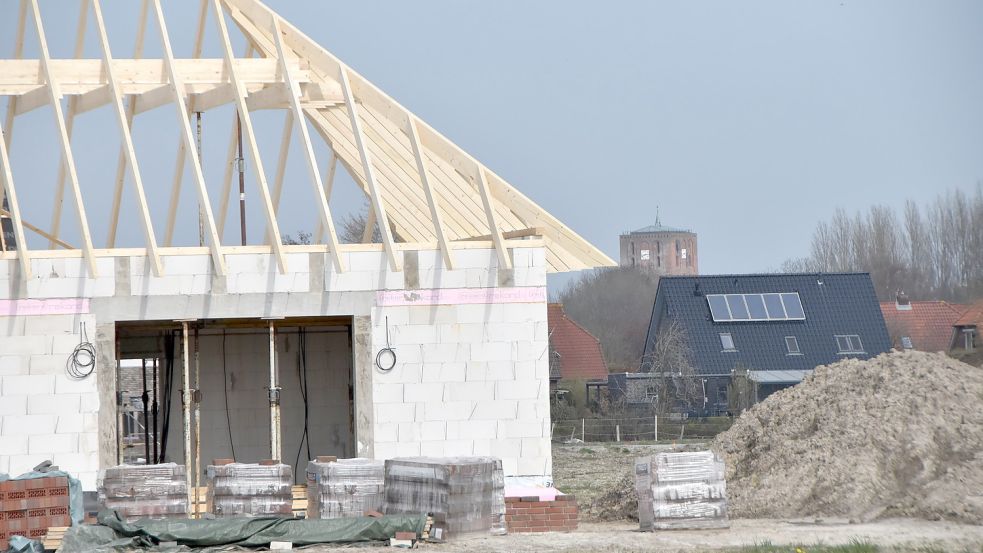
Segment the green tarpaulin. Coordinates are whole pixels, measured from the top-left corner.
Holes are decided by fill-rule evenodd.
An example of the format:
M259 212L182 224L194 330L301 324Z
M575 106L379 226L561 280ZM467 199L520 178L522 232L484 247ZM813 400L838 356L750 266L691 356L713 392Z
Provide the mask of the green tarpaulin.
M73 526L65 535L61 551L66 553L127 550L135 547L154 548L161 542L175 542L180 546L199 548L227 546L255 547L268 546L271 541L288 541L297 546L315 544L341 544L387 540L402 531L421 533L425 525L426 515L389 515L378 518L365 517L327 520L313 520L275 517L233 518L206 520L154 520L144 519L130 523L125 522L114 511L103 511L98 516L99 526Z

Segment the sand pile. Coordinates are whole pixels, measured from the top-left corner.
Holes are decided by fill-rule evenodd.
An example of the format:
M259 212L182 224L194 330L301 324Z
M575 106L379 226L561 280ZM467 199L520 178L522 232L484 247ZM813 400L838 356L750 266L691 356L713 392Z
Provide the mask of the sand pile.
M737 517L770 517L835 516L866 520L890 516L906 516L983 523L983 371L939 354L907 352L885 354L867 361L849 359L819 368L799 385L775 394L743 414L730 430L718 436L711 447L725 458L731 515Z

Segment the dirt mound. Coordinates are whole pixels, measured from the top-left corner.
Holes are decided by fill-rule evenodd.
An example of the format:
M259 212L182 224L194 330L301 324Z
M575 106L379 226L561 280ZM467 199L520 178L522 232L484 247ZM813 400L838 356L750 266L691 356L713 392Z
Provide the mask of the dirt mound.
M638 497L635 488L634 475L629 471L609 490L595 499L590 505L589 510L590 518L598 521L638 520Z
M983 524L983 371L939 354L897 351L864 361L850 359L818 368L799 385L775 394L743 414L730 430L718 436L712 446L727 462L727 480L730 514L737 517L773 517L836 516L867 520L887 516L909 516Z

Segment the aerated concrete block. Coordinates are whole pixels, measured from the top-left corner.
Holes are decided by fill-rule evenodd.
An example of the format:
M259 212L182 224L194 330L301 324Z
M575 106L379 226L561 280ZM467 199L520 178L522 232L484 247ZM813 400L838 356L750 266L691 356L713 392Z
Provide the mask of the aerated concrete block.
M28 414L33 414L76 415L80 413L80 408L81 394L41 394L28 396Z
M54 434L57 420L57 416L53 415L6 415L2 417L2 429L0 429L0 434L8 436L28 436L36 434Z
M4 394L0 396L0 416L11 415L27 415L27 395L10 395Z
M78 434L33 434L29 436L29 448L28 453L32 455L42 455L49 458L56 453L76 453L79 451L78 446Z
M56 376L52 375L12 375L0 377L0 391L4 396L11 395L30 395L53 394L55 391Z

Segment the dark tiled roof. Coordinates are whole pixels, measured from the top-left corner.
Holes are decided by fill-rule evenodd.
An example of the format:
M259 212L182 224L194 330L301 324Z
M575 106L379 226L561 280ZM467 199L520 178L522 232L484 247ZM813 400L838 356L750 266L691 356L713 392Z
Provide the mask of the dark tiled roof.
M953 326L967 309L967 305L952 304L942 301L912 301L906 306L900 306L895 302L881 302L880 307L892 339L898 340L903 336L910 337L914 349L931 352L948 350L953 334ZM895 347L900 349L903 344L895 343Z
M554 356L558 354L555 366L559 367L560 375L563 379L584 380L607 380L608 372L599 341L585 329L567 317L561 304L548 304L548 323L550 338L551 373L554 361Z
M660 280L648 336L655 337L663 321L674 319L682 326L699 375L729 375L734 368L762 370L808 370L820 365L834 362L844 357L838 350L835 335L859 335L866 353L850 356L868 358L889 350L891 344L870 277L867 273L773 274L664 277ZM775 292L798 292L805 314L805 320L795 321L740 322L713 322L705 294L770 293ZM723 352L719 333L731 333L737 351ZM789 355L786 347L785 336L796 336L801 355ZM653 344L650 338L646 351Z

